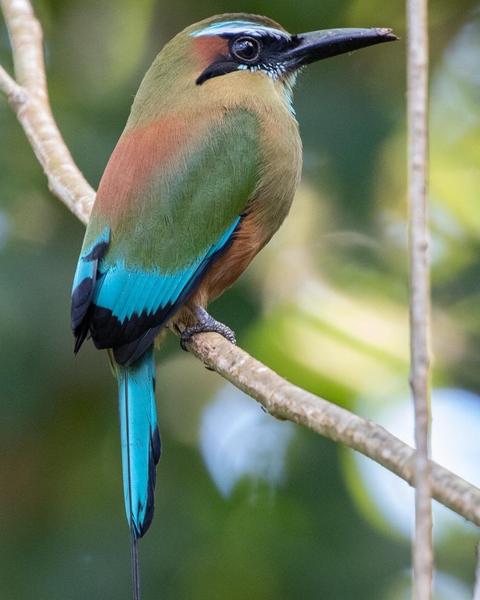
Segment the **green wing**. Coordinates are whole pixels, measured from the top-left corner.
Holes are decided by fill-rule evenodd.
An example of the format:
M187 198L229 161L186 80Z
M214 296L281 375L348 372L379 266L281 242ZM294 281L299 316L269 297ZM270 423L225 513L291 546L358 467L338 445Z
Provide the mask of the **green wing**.
M165 171L160 164L148 182L132 193L122 218L111 229L108 220L97 210L88 231L74 285L74 292L81 287L81 312L86 311L80 327L78 309L76 315L76 328L83 333L89 329L97 347L113 347L122 365L138 355L138 348L145 349L150 339L195 289L208 267L229 241L257 185L260 171L259 146L259 126L256 116L245 110L227 112L223 121L197 144L193 143L180 169ZM108 246L99 260L95 248L98 243L105 249L106 228L110 228ZM98 272L85 274L90 259ZM89 276L92 289L86 290L89 284L84 282Z

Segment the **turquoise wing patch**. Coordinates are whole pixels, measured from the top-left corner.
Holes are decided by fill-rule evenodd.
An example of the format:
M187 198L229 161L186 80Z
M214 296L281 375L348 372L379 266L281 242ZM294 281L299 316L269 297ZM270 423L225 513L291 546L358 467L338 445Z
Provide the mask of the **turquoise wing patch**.
M100 265L98 279L93 298L95 306L110 310L112 315L122 324L136 315L152 315L162 309L173 306L182 300L185 290L189 289L203 271L205 266L215 254L222 250L230 239L240 220L239 216L224 233L219 240L198 257L189 266L171 273L163 273L158 270L144 271L127 267L124 262L117 262L112 265Z

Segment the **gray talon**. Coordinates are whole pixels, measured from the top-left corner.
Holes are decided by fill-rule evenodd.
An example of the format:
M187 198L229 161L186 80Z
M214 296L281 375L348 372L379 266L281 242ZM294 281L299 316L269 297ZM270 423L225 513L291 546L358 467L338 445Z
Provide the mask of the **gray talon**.
M183 350L188 351L186 344L190 341L191 337L199 333L210 332L215 332L221 335L233 344L236 344L236 338L234 332L229 327L213 318L206 310L201 307L196 307L195 314L198 320L196 324L185 329L180 336L180 345Z

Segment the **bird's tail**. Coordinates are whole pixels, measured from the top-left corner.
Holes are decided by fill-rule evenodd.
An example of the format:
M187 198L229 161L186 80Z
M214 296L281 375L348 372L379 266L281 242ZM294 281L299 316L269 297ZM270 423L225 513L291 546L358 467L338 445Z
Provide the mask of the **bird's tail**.
M132 546L132 568L134 589L139 588L138 575L137 540L145 534L152 521L154 509L154 493L156 477L156 466L160 458L161 446L157 420L155 396L155 366L152 345L135 363L127 367L116 364L115 368L118 384L124 496L126 515L131 530Z

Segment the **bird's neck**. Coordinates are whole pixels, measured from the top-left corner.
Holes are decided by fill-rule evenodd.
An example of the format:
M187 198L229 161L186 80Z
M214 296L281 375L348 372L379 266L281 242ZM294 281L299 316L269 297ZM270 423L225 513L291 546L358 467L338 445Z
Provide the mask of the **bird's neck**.
M162 67L154 68L155 62L144 79L134 100L126 129L140 127L161 119L169 115L185 115L186 120L200 118L204 115L230 110L241 109L252 111L260 117L273 111L284 118L295 118L292 106L292 91L295 80L294 76L285 83L273 80L261 73L237 72L213 79L200 86L195 83L195 74L187 63L183 69L177 65L178 69L173 73Z

